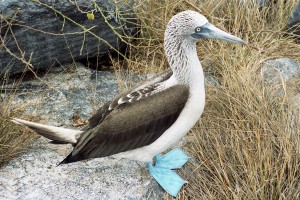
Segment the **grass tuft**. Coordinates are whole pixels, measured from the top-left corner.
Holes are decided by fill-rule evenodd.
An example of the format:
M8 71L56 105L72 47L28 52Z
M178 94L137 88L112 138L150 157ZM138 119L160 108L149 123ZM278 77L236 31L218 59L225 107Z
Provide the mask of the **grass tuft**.
M13 93L9 93L5 98L1 98L0 105L0 165L2 164L26 150L29 144L37 135L27 129L25 127L17 126L12 122L11 123L11 118L21 113L20 107L13 109L11 105L13 97ZM1 91L1 93L3 92L5 91Z
M218 89L214 88L207 89L207 102L205 111L199 123L191 133L191 142L188 148L193 156L196 156L197 164L187 167L192 171L192 175L188 176L189 184L186 189L188 195L198 199L297 199L300 194L300 188L298 183L300 179L300 156L299 151L300 141L299 112L292 112L293 110L286 102L284 98L274 93L274 88L263 85L260 81L253 81L251 76L244 73L243 76L237 76L234 71L230 77L226 74L227 84Z

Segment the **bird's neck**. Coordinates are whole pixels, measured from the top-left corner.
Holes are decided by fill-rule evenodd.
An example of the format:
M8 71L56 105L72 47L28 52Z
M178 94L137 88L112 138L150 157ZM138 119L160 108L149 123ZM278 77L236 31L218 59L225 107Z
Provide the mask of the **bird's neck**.
M171 68L176 79L179 84L184 84L190 86L190 88L198 87L204 88L204 77L203 70L201 64L197 55L196 46L196 42L188 40L181 40L179 39L175 40L172 37L173 41L169 41L165 38L165 48L167 59Z

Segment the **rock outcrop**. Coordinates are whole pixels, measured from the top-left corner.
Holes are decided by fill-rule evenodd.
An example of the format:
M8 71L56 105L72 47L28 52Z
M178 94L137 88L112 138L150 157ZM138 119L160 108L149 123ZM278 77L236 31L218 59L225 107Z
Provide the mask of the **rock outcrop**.
M295 60L288 58L278 58L280 59L270 60L266 61L263 66L262 69L264 80L270 83L277 84L281 83L283 81L287 81L293 78L297 78L300 79L300 63Z
M13 54L20 58L24 54L24 58L27 62L31 56L30 62L35 69L44 69L56 64L60 64L89 57L106 55L110 52L114 52L113 48L121 52L126 45L119 37L126 35L132 35L135 31L134 23L130 23L129 17L134 18L131 8L133 4L129 1L125 4L118 3L117 5L112 1L96 0L97 7L92 1L79 0L75 1L63 0L45 0L37 1L26 0L22 1L14 0L5 0L0 2L1 23L0 28L1 34L0 41L4 43L5 47L0 48L0 77L9 70L9 74L14 74L27 70L25 64L10 54ZM87 12L93 12L94 16L94 20L89 20L87 16ZM99 38L83 30L78 24L89 30Z
M289 58L280 58L273 60L269 60L265 62L261 69L261 71L263 78L268 84L272 84L274 87L274 91L275 95L285 95L289 103L292 107L291 108L294 112L298 113L300 118L300 62Z

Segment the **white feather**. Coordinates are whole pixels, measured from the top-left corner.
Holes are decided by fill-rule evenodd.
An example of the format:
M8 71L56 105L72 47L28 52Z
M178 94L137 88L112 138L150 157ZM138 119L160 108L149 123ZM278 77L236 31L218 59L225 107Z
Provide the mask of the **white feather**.
M38 123L28 121L16 118L13 118L11 121L18 124L24 125L32 129L39 134L49 139L53 140L75 144L77 141L77 140L82 132L82 131L64 128L46 125Z

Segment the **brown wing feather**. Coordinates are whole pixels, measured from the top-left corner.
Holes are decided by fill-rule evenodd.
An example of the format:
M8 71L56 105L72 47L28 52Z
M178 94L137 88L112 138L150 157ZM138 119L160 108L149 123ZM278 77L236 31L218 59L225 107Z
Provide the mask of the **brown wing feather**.
M187 86L181 85L177 85L152 95L148 97L114 110L109 113L102 122L95 127L83 133L80 138L73 151L62 163L68 163L90 158L103 157L149 145L159 138L175 121L181 112L189 96L189 90Z
M148 81L141 85L139 85L132 89L124 92L115 97L113 101L108 102L101 107L96 113L96 114L92 116L89 120L89 124L85 129L84 127L83 131L86 131L98 125L111 111L119 106L118 102L119 98L120 100L123 96L125 104L129 99L130 98L125 96L130 95L131 95L133 100L137 100L139 93L136 91L141 91L142 95L146 96L147 93L149 93L155 89L154 85L158 83L162 82L170 78L173 73L170 69L163 72L154 78ZM124 97L126 97L127 101L126 102Z

